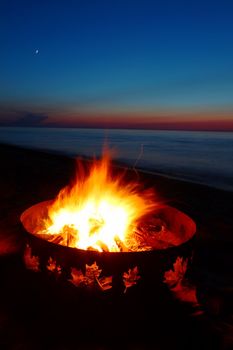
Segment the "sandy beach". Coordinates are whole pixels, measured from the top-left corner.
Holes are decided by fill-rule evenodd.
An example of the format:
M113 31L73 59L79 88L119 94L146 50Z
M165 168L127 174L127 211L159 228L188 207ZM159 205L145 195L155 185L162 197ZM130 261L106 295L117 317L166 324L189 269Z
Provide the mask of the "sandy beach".
M178 303L172 305L179 315L177 324L174 314L167 322L168 339L157 338L153 331L153 320L144 322L142 336L137 344L137 333L126 336L128 329L122 337L116 330L117 340L113 345L112 339L107 342L97 341L92 347L88 341L80 347L73 340L67 343L61 341L62 337L56 337L56 332L62 333L62 329L55 329L48 320L55 308L48 311L46 323L41 324L44 316L41 310L46 313L46 307L41 305L47 305L51 292L45 293L42 277L36 277L24 268L21 255L24 242L19 230L20 223L19 218L22 212L29 207L41 201L54 198L58 191L69 182L75 171L75 163L74 159L59 155L1 144L0 149L1 168L0 177L0 195L1 199L0 222L0 267L1 271L0 324L1 334L0 339L1 349L62 349L93 348L97 349L119 348L120 343L122 349L143 349L148 348L155 349L183 349L187 348L186 338L193 337L188 349L219 349L230 350L233 345L233 277L232 273L233 265L233 193L204 186L140 172L139 176L140 180L155 188L160 200L183 211L196 221L197 227L192 269L190 275L193 283L198 286L199 296L199 301L203 302L201 315L190 316L190 308L184 307ZM180 326L186 334L182 336ZM132 332L134 324L128 328ZM79 337L77 321L77 338ZM51 324L51 332L47 331Z

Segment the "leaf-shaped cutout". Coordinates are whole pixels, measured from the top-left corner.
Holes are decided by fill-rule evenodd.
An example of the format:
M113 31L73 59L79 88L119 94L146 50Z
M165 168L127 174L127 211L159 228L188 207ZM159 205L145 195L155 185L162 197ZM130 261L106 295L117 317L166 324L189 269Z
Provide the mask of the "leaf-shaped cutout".
M70 282L76 286L85 285L86 283L86 278L83 274L82 271L75 268L71 268L71 279L69 279Z
M196 290L196 286L185 277L185 274L187 270L188 260L182 257L178 257L173 265L173 269L165 272L164 277L164 281L168 286L174 298L178 300L183 303L189 304L192 308L193 314L202 314L203 311L197 299Z
M86 263L86 271L85 275L87 284L91 284L96 282L96 280L100 275L102 271L101 268L100 270L98 266L95 261L92 265L87 265Z
M97 281L99 285L102 290L108 290L112 288L112 276L109 276L107 277L104 276L98 279L97 280Z
M46 269L52 272L57 274L61 274L61 267L59 265L58 266L56 261L54 258L53 260L51 256L48 261L48 263L46 267L48 268Z
M84 275L82 271L75 268L71 268L71 279L68 280L73 284L78 287L81 286L85 287L85 286L89 288L90 287L99 286L99 288L103 291L108 290L112 288L112 276L105 276L99 277L102 271L95 262L91 265L87 265L86 263L86 272Z
M126 271L123 275L123 280L125 287L124 294L127 290L127 289L135 285L140 278L140 276L138 274L138 268L136 265L133 269L129 269L127 273Z
M37 272L40 271L40 270L39 265L40 267L39 257L35 256L32 255L32 250L30 246L28 245L27 244L24 253L24 262L27 269Z
M173 265L173 269L171 269L165 272L164 275L164 281L170 288L174 287L181 282L184 278L186 271L187 271L188 259L184 259L183 257L177 257L177 258L174 264Z

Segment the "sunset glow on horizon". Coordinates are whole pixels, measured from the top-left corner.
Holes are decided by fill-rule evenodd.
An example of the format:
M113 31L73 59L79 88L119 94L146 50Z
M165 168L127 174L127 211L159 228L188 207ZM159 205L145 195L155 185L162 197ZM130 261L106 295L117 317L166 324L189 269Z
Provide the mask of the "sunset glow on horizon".
M0 73L1 77L0 94L0 126L9 126L113 128L183 130L202 130L233 131L233 20L233 3L229 1L197 1L190 3L179 1L156 2L151 0L101 1L41 1L32 3L28 0L11 2L2 2L0 9L0 44L1 56Z

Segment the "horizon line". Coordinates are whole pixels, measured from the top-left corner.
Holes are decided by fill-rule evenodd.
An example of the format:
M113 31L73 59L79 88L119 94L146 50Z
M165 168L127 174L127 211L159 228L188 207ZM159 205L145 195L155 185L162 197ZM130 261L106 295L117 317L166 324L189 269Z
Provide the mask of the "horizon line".
M107 130L131 130L154 131L170 131L203 132L233 132L233 127L231 128L191 128L179 127L175 128L171 127L163 128L140 126L133 126L135 127L129 126L103 126L91 125L93 126L87 125L61 125L57 124L39 125L17 125L0 123L0 127L13 128L38 128L42 129L45 128L72 129L97 129L102 130L100 129Z

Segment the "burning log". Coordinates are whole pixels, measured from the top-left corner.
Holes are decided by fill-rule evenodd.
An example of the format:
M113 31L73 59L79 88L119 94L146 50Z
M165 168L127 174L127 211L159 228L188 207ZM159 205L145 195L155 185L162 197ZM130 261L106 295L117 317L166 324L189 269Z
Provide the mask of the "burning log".
M101 251L105 252L109 252L109 248L108 248L107 244L106 244L103 242L99 240L95 243L101 248Z
M129 250L124 243L124 241L123 243L117 235L115 238L115 241L118 247L120 252L128 252Z

